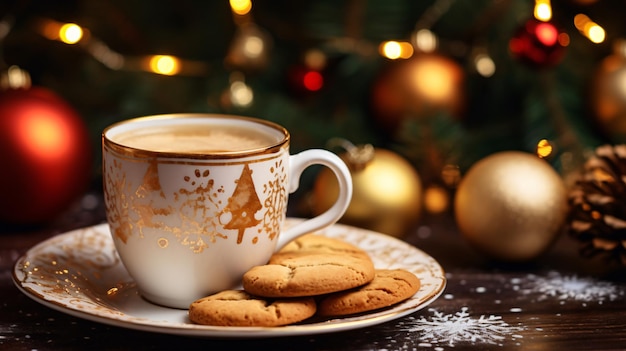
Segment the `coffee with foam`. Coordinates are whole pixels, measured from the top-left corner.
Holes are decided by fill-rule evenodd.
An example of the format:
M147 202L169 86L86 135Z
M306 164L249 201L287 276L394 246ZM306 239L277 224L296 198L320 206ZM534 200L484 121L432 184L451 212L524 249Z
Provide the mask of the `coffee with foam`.
M130 130L111 136L111 140L119 144L137 149L159 152L202 154L219 154L261 149L275 145L283 140L283 136L274 131L265 131L258 127L254 128L241 123L229 125L221 124L195 123L193 121L186 124L145 126L141 129Z

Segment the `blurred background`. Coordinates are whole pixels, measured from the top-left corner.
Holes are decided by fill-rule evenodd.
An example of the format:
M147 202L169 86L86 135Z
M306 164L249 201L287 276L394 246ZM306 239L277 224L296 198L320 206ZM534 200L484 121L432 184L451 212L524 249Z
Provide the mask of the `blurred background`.
M355 182L355 195L376 191L378 196L359 200L370 208L393 209L404 221L450 213L455 189L467 170L481 158L501 151L517 150L537 155L547 161L566 180L600 144L621 144L626 138L626 1L617 0L475 0L471 1L427 0L202 1L198 0L155 1L121 0L97 1L35 1L5 0L0 3L0 68L3 72L0 99L0 163L4 169L0 178L0 221L12 224L48 223L79 201L81 206L96 206L100 188L100 132L112 122L143 115L182 112L207 112L253 116L279 122L292 132L292 152L315 147L330 149L347 158L356 172L376 155L378 167ZM290 201L293 216L306 216L318 211L332 185L314 170L303 179L302 191ZM401 187L399 196L377 184L386 177ZM53 119L34 119L26 126L27 116L51 115ZM388 232L401 234L406 228L389 228ZM92 192L97 198L80 198L86 192ZM362 220L370 215L355 213Z

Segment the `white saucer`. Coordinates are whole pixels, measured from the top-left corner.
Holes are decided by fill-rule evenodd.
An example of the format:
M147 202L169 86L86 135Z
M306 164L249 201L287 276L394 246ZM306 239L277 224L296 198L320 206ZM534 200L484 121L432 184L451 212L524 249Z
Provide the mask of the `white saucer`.
M341 331L371 326L399 318L424 308L441 295L446 283L443 269L437 261L422 251L396 238L375 232L345 225L336 224L318 233L342 239L352 243L367 251L373 259L376 268L403 268L416 274L421 282L420 290L410 299L386 309L371 313L347 317L320 320L314 319L295 325L279 327L225 327L196 325L189 322L186 310L172 309L151 304L140 297L133 281L118 258L107 225L101 224L58 235L35 246L16 262L13 273L14 282L21 291L34 300L53 309L84 319L125 328L170 334L217 338L259 338L283 336L308 335ZM299 219L287 219L293 223Z

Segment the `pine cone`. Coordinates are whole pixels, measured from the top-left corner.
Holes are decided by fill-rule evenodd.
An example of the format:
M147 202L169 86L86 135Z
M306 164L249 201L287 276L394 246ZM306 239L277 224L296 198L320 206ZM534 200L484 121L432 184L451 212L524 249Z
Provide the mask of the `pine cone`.
M581 254L586 257L604 255L611 261L617 261L626 266L626 145L604 145L597 148L593 157L586 161L580 178L576 182L569 195L569 200L570 211L568 219L568 232L582 243Z

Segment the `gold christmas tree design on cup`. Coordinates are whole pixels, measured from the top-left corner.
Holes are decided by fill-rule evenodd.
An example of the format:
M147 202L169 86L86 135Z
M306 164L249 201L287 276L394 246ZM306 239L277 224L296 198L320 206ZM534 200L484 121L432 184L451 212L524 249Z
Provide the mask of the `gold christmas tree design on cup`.
M262 220L254 218L254 214L262 209L263 207L256 192L249 167L245 164L241 176L237 182L237 185L232 195L228 200L228 204L225 210L232 214L230 221L224 225L224 229L233 229L238 231L237 243L240 244L242 242L245 229L256 226Z
M327 150L311 149L293 155L289 153L290 134L285 128L269 121L247 117L205 114L172 114L142 117L119 122L104 129L102 136L104 194L108 223L117 252L143 297L154 303L175 308L187 308L194 300L218 291L238 286L243 273L255 265L265 264L273 252L298 236L332 225L340 219L351 201L352 184L349 170L339 157ZM339 181L341 190L336 202L328 211L289 228L283 228L289 194L297 190L301 173L311 165L322 165L331 169Z

